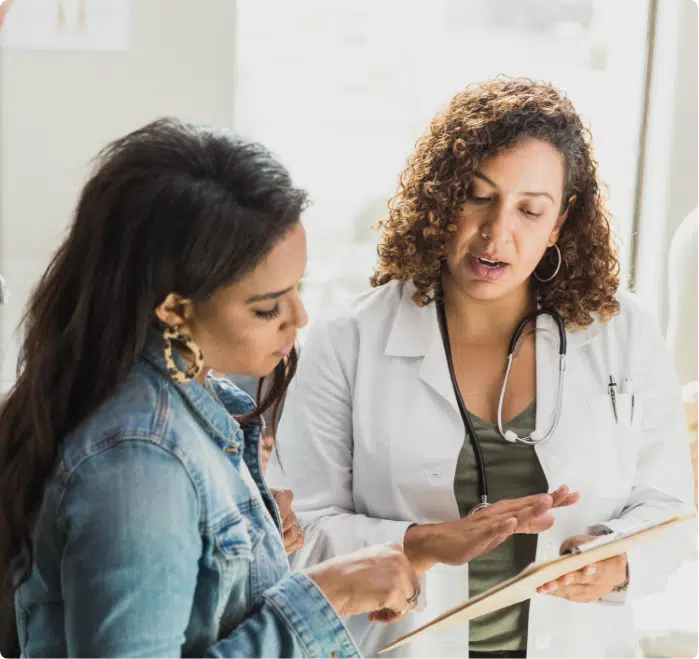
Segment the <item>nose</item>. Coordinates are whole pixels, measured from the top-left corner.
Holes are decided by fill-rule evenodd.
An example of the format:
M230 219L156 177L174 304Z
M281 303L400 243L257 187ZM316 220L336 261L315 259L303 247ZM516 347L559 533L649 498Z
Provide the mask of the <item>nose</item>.
M512 231L512 214L505 204L500 203L495 205L490 212L486 214L484 221L480 228L481 236L493 243L498 244L505 242L510 238Z
M308 322L308 316L299 292L295 293L293 304L293 318L292 322L297 329L300 329L306 326Z
M299 329L305 327L308 323L308 316L303 302L299 302L299 309L296 324Z

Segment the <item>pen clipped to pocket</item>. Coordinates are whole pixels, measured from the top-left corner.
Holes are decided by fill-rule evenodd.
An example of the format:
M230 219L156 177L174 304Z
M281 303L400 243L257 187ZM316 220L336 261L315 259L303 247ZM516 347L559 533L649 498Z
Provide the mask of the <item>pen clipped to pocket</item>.
M636 396L632 393L625 393L616 395L616 403L618 419L617 424L628 426L634 426L635 424L637 411L636 406Z
M640 411L637 406L637 397L633 389L631 381L629 378L624 378L621 383L621 387L620 392L621 396L628 400L628 402L624 403L626 415L625 418L630 426L635 426L640 424Z

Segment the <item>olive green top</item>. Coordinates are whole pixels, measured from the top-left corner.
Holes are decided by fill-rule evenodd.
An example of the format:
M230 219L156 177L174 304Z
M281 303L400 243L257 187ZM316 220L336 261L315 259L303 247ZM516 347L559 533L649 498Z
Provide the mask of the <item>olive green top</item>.
M505 499L513 499L548 491L548 485L533 446L505 441L499 434L496 426L472 414L471 419L481 448L487 476L490 504ZM472 597L515 575L535 559L537 535L515 534L490 553L469 562L469 596ZM526 650L528 628L529 600L474 619L470 624L470 650L484 652L503 650L511 651ZM477 469L471 442L467 436L458 458L454 486L455 495L461 516L466 516L471 508L479 502ZM513 430L521 437L531 433L535 426L536 405L534 401L529 407L505 425L505 430Z

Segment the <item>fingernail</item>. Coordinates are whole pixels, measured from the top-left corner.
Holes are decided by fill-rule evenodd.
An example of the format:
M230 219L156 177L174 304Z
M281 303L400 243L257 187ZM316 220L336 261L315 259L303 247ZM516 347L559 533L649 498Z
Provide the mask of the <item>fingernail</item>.
M595 574L596 572L596 566L594 565L588 565L586 569L586 574L591 576Z
M571 575L566 575L563 580L563 584L567 586L568 585L572 584L574 580L574 577Z
M554 592L558 589L558 585L556 582L552 582L552 583L548 585L547 590L549 592Z

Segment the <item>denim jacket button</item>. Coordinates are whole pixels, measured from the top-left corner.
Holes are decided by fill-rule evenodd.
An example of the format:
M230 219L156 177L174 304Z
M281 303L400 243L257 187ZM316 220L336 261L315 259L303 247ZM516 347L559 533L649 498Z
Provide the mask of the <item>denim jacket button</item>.
M237 455L239 453L239 449L238 445L233 444L235 445L229 445L225 447L224 452L227 453L232 453Z

